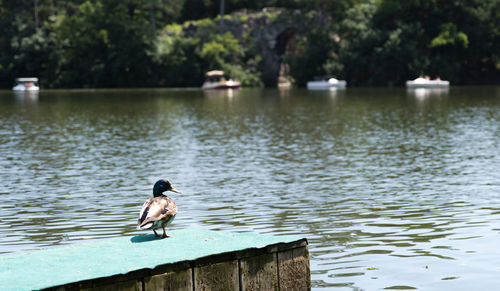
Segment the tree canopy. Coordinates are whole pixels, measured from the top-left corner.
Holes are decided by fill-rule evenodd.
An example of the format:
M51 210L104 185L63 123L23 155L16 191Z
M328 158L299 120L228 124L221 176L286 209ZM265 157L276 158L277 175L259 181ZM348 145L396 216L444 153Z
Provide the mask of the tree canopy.
M220 1L170 0L0 0L0 50L0 87L9 88L17 76L38 76L44 88L67 88L200 86L205 71L212 69L223 69L234 78L241 80L245 86L262 86L265 67L262 62L263 55L252 38L252 26L236 35L220 24ZM290 78L298 85L303 85L315 75L333 74L355 86L378 85L403 85L404 81L424 74L449 80L454 84L499 84L500 77L500 0L470 0L456 1L434 0L256 0L225 0L225 18L244 22L266 7L282 7L291 15L299 14L308 19L307 29L297 30L282 53L280 61L288 66Z

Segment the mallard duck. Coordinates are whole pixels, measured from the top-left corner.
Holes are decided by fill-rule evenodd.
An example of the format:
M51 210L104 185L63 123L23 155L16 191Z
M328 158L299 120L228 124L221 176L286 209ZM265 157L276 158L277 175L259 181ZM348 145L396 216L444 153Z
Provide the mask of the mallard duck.
M166 191L172 191L177 193L181 193L173 187L168 180L163 179L155 182L153 189L153 197L148 199L143 205L139 215L137 229L145 230L146 229L152 229L156 237L160 237L164 238L169 237L166 233L165 227L173 221L177 213L177 207L174 201L169 197L162 193ZM163 234L159 235L155 230L161 228L163 229Z

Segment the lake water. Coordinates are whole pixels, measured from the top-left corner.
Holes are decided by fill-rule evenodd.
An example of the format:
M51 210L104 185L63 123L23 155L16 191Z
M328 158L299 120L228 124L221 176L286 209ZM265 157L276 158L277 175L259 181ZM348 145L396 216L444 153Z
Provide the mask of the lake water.
M259 89L207 92L196 90L113 90L45 91L29 95L0 91L0 254L64 245L117 236L150 233L134 229L142 202L151 196L153 182L167 177L182 194L171 193L180 210L170 229L193 227L241 232L248 231L277 235L297 235L309 239L313 289L366 290L385 289L462 290L498 289L500 267L500 87L452 88L448 91L407 91L403 88L385 89L348 89L344 91L323 91Z

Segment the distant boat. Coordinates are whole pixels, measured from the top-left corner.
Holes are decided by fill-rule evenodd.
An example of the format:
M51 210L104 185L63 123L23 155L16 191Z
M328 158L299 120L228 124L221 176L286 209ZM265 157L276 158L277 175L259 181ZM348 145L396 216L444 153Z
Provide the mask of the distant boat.
M241 83L238 81L234 81L230 79L228 81L224 76L224 72L219 70L212 70L214 71L210 71L205 74L206 79L202 86L202 89L236 89L241 87Z
M344 80L339 80L332 76L319 76L314 78L316 80L307 82L307 88L311 90L316 90L335 89L344 89L346 86L346 81Z
M406 87L409 88L446 88L450 86L450 85L449 81L444 81L439 79L431 80L427 78L419 77L415 79L407 81L406 83Z
M281 89L287 89L291 87L292 85L290 81L286 77L280 76L278 79L277 87Z
M16 84L12 89L12 90L17 91L39 91L38 80L38 78L34 77L26 77L24 78L18 78L15 80Z

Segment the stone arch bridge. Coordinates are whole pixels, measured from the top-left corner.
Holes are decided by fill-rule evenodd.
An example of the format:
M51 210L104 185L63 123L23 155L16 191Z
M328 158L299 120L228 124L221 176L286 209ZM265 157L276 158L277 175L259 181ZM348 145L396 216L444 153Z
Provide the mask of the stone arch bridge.
M240 39L245 35L250 35L252 39L256 49L262 57L260 68L264 85L268 87L274 87L278 84L278 80L286 83L288 78L288 65L282 62L283 56L290 48L290 44L297 34L306 34L308 25L312 17L305 17L299 10L290 10L278 8L266 8L261 11L254 13L248 13L244 11L231 14L231 18L225 18L222 27L224 32L231 32L236 38Z

